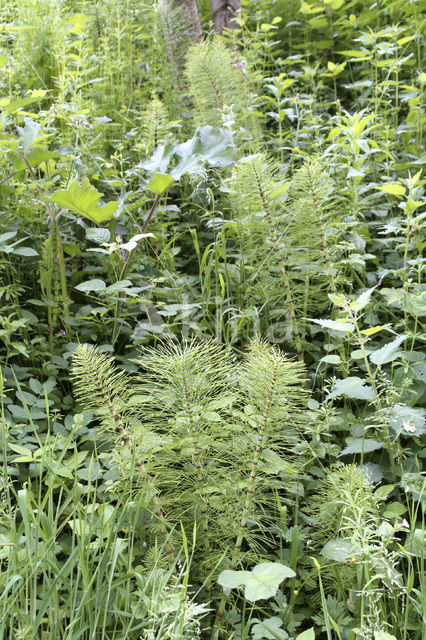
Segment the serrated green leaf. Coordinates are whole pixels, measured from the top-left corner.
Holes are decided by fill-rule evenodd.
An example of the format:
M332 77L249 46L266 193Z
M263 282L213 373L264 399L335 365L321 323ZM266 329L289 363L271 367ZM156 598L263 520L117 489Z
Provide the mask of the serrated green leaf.
M345 321L335 321L327 319L309 319L309 321L319 325L324 328L325 328L341 332L349 333L353 332L355 328L355 324Z
M403 335L396 338L396 339L377 350L372 352L369 356L370 361L374 364L378 365L382 365L392 361L396 359L399 355L397 351L400 345L405 341L408 336L407 335Z
M344 455L355 454L364 452L365 453L371 452L379 449L383 447L383 443L371 438L355 438L340 452L339 457Z
M103 207L99 204L102 194L93 187L84 188L74 182L69 188L56 191L52 197L51 200L61 207L72 211L91 220L97 224L113 219L116 212L119 206L119 202L110 202Z
M342 396L346 396L353 399L370 400L375 400L375 394L372 386L367 385L365 381L356 376L352 376L341 380L336 380L329 395L328 393L327 399Z
M397 183L394 183L386 185L375 188L386 193L400 197L404 196L406 192L406 188L404 186Z

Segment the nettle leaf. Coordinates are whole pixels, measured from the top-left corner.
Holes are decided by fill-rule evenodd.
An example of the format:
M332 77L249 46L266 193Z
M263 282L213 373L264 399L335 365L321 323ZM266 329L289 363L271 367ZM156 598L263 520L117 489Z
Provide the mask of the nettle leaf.
M368 305L372 294L375 291L376 287L373 287L361 294L356 300L351 303L351 308L355 310L356 311L360 311Z
M371 362L377 365L382 365L392 361L396 359L400 355L397 350L401 344L405 341L408 336L406 335L401 335L391 342L385 345L381 348L373 352L368 356Z
M72 211L91 220L97 224L108 221L114 218L114 214L117 210L120 204L119 202L110 202L103 206L99 205L102 194L89 184L87 188L82 187L74 182L68 189L57 190L52 196L51 200L61 207Z
M335 381L331 391L327 396L327 400L335 397L346 396L353 399L370 400L375 400L375 394L373 388L369 385L367 385L365 381L356 376L352 376L347 378Z
M84 292L97 291L106 290L106 285L104 281L99 279L92 279L81 283L75 287L76 290Z
M274 563L268 562L259 564L250 571L238 571L226 570L221 573L218 578L218 583L225 589L232 589L241 586L245 586L245 590L244 594L246 599L252 602L262 599L270 598L275 596L282 581L286 578L295 577L295 572L290 568L280 563Z
M345 321L336 321L325 319L308 319L309 321L317 324L324 328L347 333L352 333L355 328L355 324Z
M277 616L274 616L253 625L251 631L253 640L260 640L264 639L271 640L287 640L288 636L287 632L281 628L283 623L283 620Z
M339 457L344 455L355 454L364 452L365 453L371 452L379 449L383 447L383 443L378 441L374 439L364 438L356 438L351 440L345 448L340 452Z
M424 497L426 494L426 476L419 473L411 473L407 472L403 474L403 475L399 484L403 488L406 493L411 492L414 498L418 500L420 496Z
M390 425L398 435L411 436L422 436L425 430L425 418L426 414L424 409L420 408L413 408L403 404L398 404L389 409L386 410Z
M400 197L404 196L406 192L406 188L403 186L397 183L391 183L393 184L383 185L385 186L375 187L375 188L386 193Z

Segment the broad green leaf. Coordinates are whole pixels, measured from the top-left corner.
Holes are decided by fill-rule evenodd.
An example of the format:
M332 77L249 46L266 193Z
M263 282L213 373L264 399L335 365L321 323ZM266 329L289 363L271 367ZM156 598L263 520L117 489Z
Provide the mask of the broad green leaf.
M26 257L30 257L39 256L38 252L34 249L30 247L24 247L20 246L13 250L14 255L18 255Z
M35 90L30 92L23 98L15 100L11 100L8 98L4 98L0 99L0 109L8 113L13 113L26 106L30 104L38 102L44 98L47 92L46 90Z
M353 438L349 443L344 449L340 452L339 457L346 455L355 454L364 452L365 453L371 452L379 449L383 447L383 443L371 438Z
M113 219L116 212L119 206L119 202L110 202L104 206L99 205L102 194L93 187L83 188L74 182L67 190L63 189L55 192L51 200L61 207L72 211L91 220L97 224Z
M106 285L104 281L99 279L92 279L81 283L75 287L76 290L85 292L105 290L106 289Z
M27 456L29 455L31 459L32 457L32 450L17 444L9 443L8 446L11 450L21 455Z
M111 236L110 231L106 228L86 228L86 238L94 242L101 244L109 242Z
M395 636L385 631L375 631L374 638L374 640L397 640Z
M218 578L218 583L225 588L230 589L243 585L245 586L245 595L246 599L253 602L275 596L282 581L286 578L290 578L296 575L294 571L288 567L280 563L267 562L259 564L251 571L236 571L226 570L221 573Z
M388 328L390 326L388 325L379 325L377 326L371 327L360 332L363 335L370 336L382 331Z
M253 640L260 640L264 639L271 640L287 640L288 636L287 632L282 629L283 620L279 616L274 616L253 625L251 631Z
M370 386L363 380L356 376L352 376L335 382L330 393L328 394L327 399L342 396L346 396L353 399L370 400L375 400L375 394L373 388Z
M74 533L79 536L89 536L92 532L91 524L79 518L75 518L68 521L68 524Z
M405 341L408 336L407 335L403 335L396 338L396 339L377 350L372 352L369 356L371 362L377 365L382 365L390 362L397 358L400 355L397 351L400 345Z
M340 363L341 361L341 359L339 355L329 355L322 358L321 358L319 362L323 362L336 365Z
M400 197L404 196L406 192L406 188L404 186L397 183L394 183L386 185L375 188L386 193Z
M324 328L342 332L347 333L352 333L355 328L355 324L345 321L336 321L325 319L309 319L309 321L317 324Z
M23 147L24 154L27 155L31 147L40 133L41 127L39 123L35 122L29 117L24 118L25 127L17 127L18 131L19 131L21 143Z
M375 498L381 499L385 499L393 490L395 488L395 484L387 484L379 487L375 490L374 494Z
M335 539L326 543L321 551L321 555L329 559L339 562L345 561L349 558L351 558L360 550L356 545L349 541L344 539Z
M219 574L217 581L219 585L226 589L230 589L237 588L242 585L245 584L245 580L252 576L251 572L247 571L224 570Z
M421 408L415 408L402 404L397 404L389 409L385 409L391 428L398 434L406 437L411 436L419 437L425 432L425 410Z
M119 281L107 287L103 292L107 295L113 295L121 291L125 291L126 290L130 287L132 287L132 283L130 280L126 279L125 280Z
M406 493L410 492L417 501L421 496L423 500L426 493L426 475L418 473L411 473L407 472L403 474L403 475L399 484L403 488Z
M397 502L392 502L387 505L386 509L383 514L384 517L390 519L397 518L404 514L407 511L407 507L401 503Z
M297 635L296 640L315 640L315 634L314 627L312 627Z
M184 174L206 176L206 167L223 167L232 165L235 161L235 154L229 134L225 129L215 129L209 125L198 129L193 137L182 143L173 146L168 138L163 145L158 148L150 159L142 162L137 166L150 171L168 175L177 182ZM174 168L168 168L173 158L175 162Z
M174 183L174 179L170 175L166 174L155 173L154 175L146 186L146 188L154 192L155 194L160 195L164 194Z

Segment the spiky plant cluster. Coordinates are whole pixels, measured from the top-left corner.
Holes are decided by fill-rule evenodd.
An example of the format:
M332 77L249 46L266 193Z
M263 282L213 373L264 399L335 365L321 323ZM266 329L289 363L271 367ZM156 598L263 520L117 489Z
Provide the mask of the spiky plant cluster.
M231 400L230 393L235 363L228 348L214 342L198 343L192 341L181 346L171 341L166 341L155 348L144 348L137 362L142 373L138 376L143 424L133 429L135 442L144 444L144 424L148 423L165 445L161 456L156 474L164 497L168 505L167 511L172 521L193 520L195 514L206 550L210 551L208 501L207 495L213 489L209 487L220 463L221 447L217 445L222 441L216 432L221 429L222 417L217 411L217 399ZM176 491L180 491L180 500L176 502Z
M277 178L277 168L265 154L256 154L245 157L234 167L231 182L231 191L233 203L233 213L238 222L242 248L242 257L243 280L247 279L245 298L249 300L253 293L258 294L260 289L265 300L272 300L275 306L285 306L289 315L295 347L299 358L303 357L303 352L297 307L297 299L300 295L294 290L283 244L283 205L280 197L282 184Z
M110 358L87 346L79 347L74 359L72 376L79 401L110 426L117 424L122 439L127 446L116 446L122 472L127 474L136 466L140 472L138 486L147 491L147 499L152 501L160 534L168 536L171 524L190 532L196 524L198 545L197 556L211 570L227 555L235 567L244 558L250 559L254 551L259 554L270 539L265 525L273 515L274 507L273 489L282 488L282 479L295 472L291 450L305 426L303 410L306 394L303 388L304 370L302 365L289 359L278 350L261 341L254 341L242 363L238 365L228 348L213 341L177 344L168 339L154 348L144 348L137 361L140 371L132 385L125 373L117 373ZM258 525L250 532L246 529L249 518Z
M216 37L192 46L188 52L186 68L186 77L188 82L190 96L193 101L196 117L201 123L219 127L222 123L222 114L225 106L234 106L234 113L238 114L247 103L247 93L243 76L240 70L236 65L230 52L220 37Z
M310 512L317 524L311 540L315 549L335 562L328 561L322 569L322 574L330 589L338 593L340 598L349 596L356 614L367 619L379 608L386 610L388 597L392 603L397 595L404 592L404 580L397 569L400 555L392 546L392 527L380 517L378 501L373 492L373 487L365 477L359 466L352 464L339 466L325 477L316 493L310 500Z
M163 36L166 47L169 66L169 73L176 96L182 103L186 94L184 72L186 55L189 49L198 38L198 33L195 33L194 26L188 7L184 4L171 0L159 0L157 7L160 17Z
M85 410L94 410L104 431L121 434L124 432L128 416L128 406L131 395L129 378L125 372L117 370L111 357L90 345L84 344L79 346L73 355L71 375L75 397Z
M100 423L101 430L109 434L118 443L118 447L124 446L123 456L131 461L131 468L136 469L141 478L141 485L146 493L147 499L147 505L152 506L155 523L165 543L166 553L171 563L173 559L173 552L170 545L168 527L153 479L145 462L141 457L137 457L134 443L129 433L130 424L137 419L131 407L133 394L130 380L126 373L117 369L113 359L105 354L100 352L92 345L82 344L74 352L72 360L71 378L76 397L85 410L93 410Z
M289 262L293 271L299 273L301 279L310 278L312 282L316 281L320 287L328 293L336 294L337 290L336 279L338 275L337 271L338 249L338 233L336 227L337 214L333 194L333 184L322 162L317 158L308 158L292 177L286 216L286 244Z
M313 534L312 539L316 546L321 547L330 539L336 537L336 531L342 537L351 536L354 531L355 514L359 512L365 520L365 526L373 520L377 525L378 519L378 512L377 503L374 497L371 484L362 475L360 467L353 465L340 465L333 471L327 474L317 491L310 501L310 510L318 525Z
M155 95L148 103L146 107L142 122L142 134L145 148L145 152L147 155L152 154L163 141L165 136L170 130L168 113L166 108L162 101Z

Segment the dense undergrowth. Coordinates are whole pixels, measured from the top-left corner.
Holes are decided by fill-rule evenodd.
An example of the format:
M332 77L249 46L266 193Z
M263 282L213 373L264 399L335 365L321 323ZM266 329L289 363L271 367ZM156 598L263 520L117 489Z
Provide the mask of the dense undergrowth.
M0 321L1 409L0 640L171 640L201 638L304 640L426 640L424 421L426 292L424 282L425 140L424 1L393 0L243 0L238 31L213 37L207 1L198 2L204 41L196 43L186 13L170 3L127 0L12 0L0 8Z

